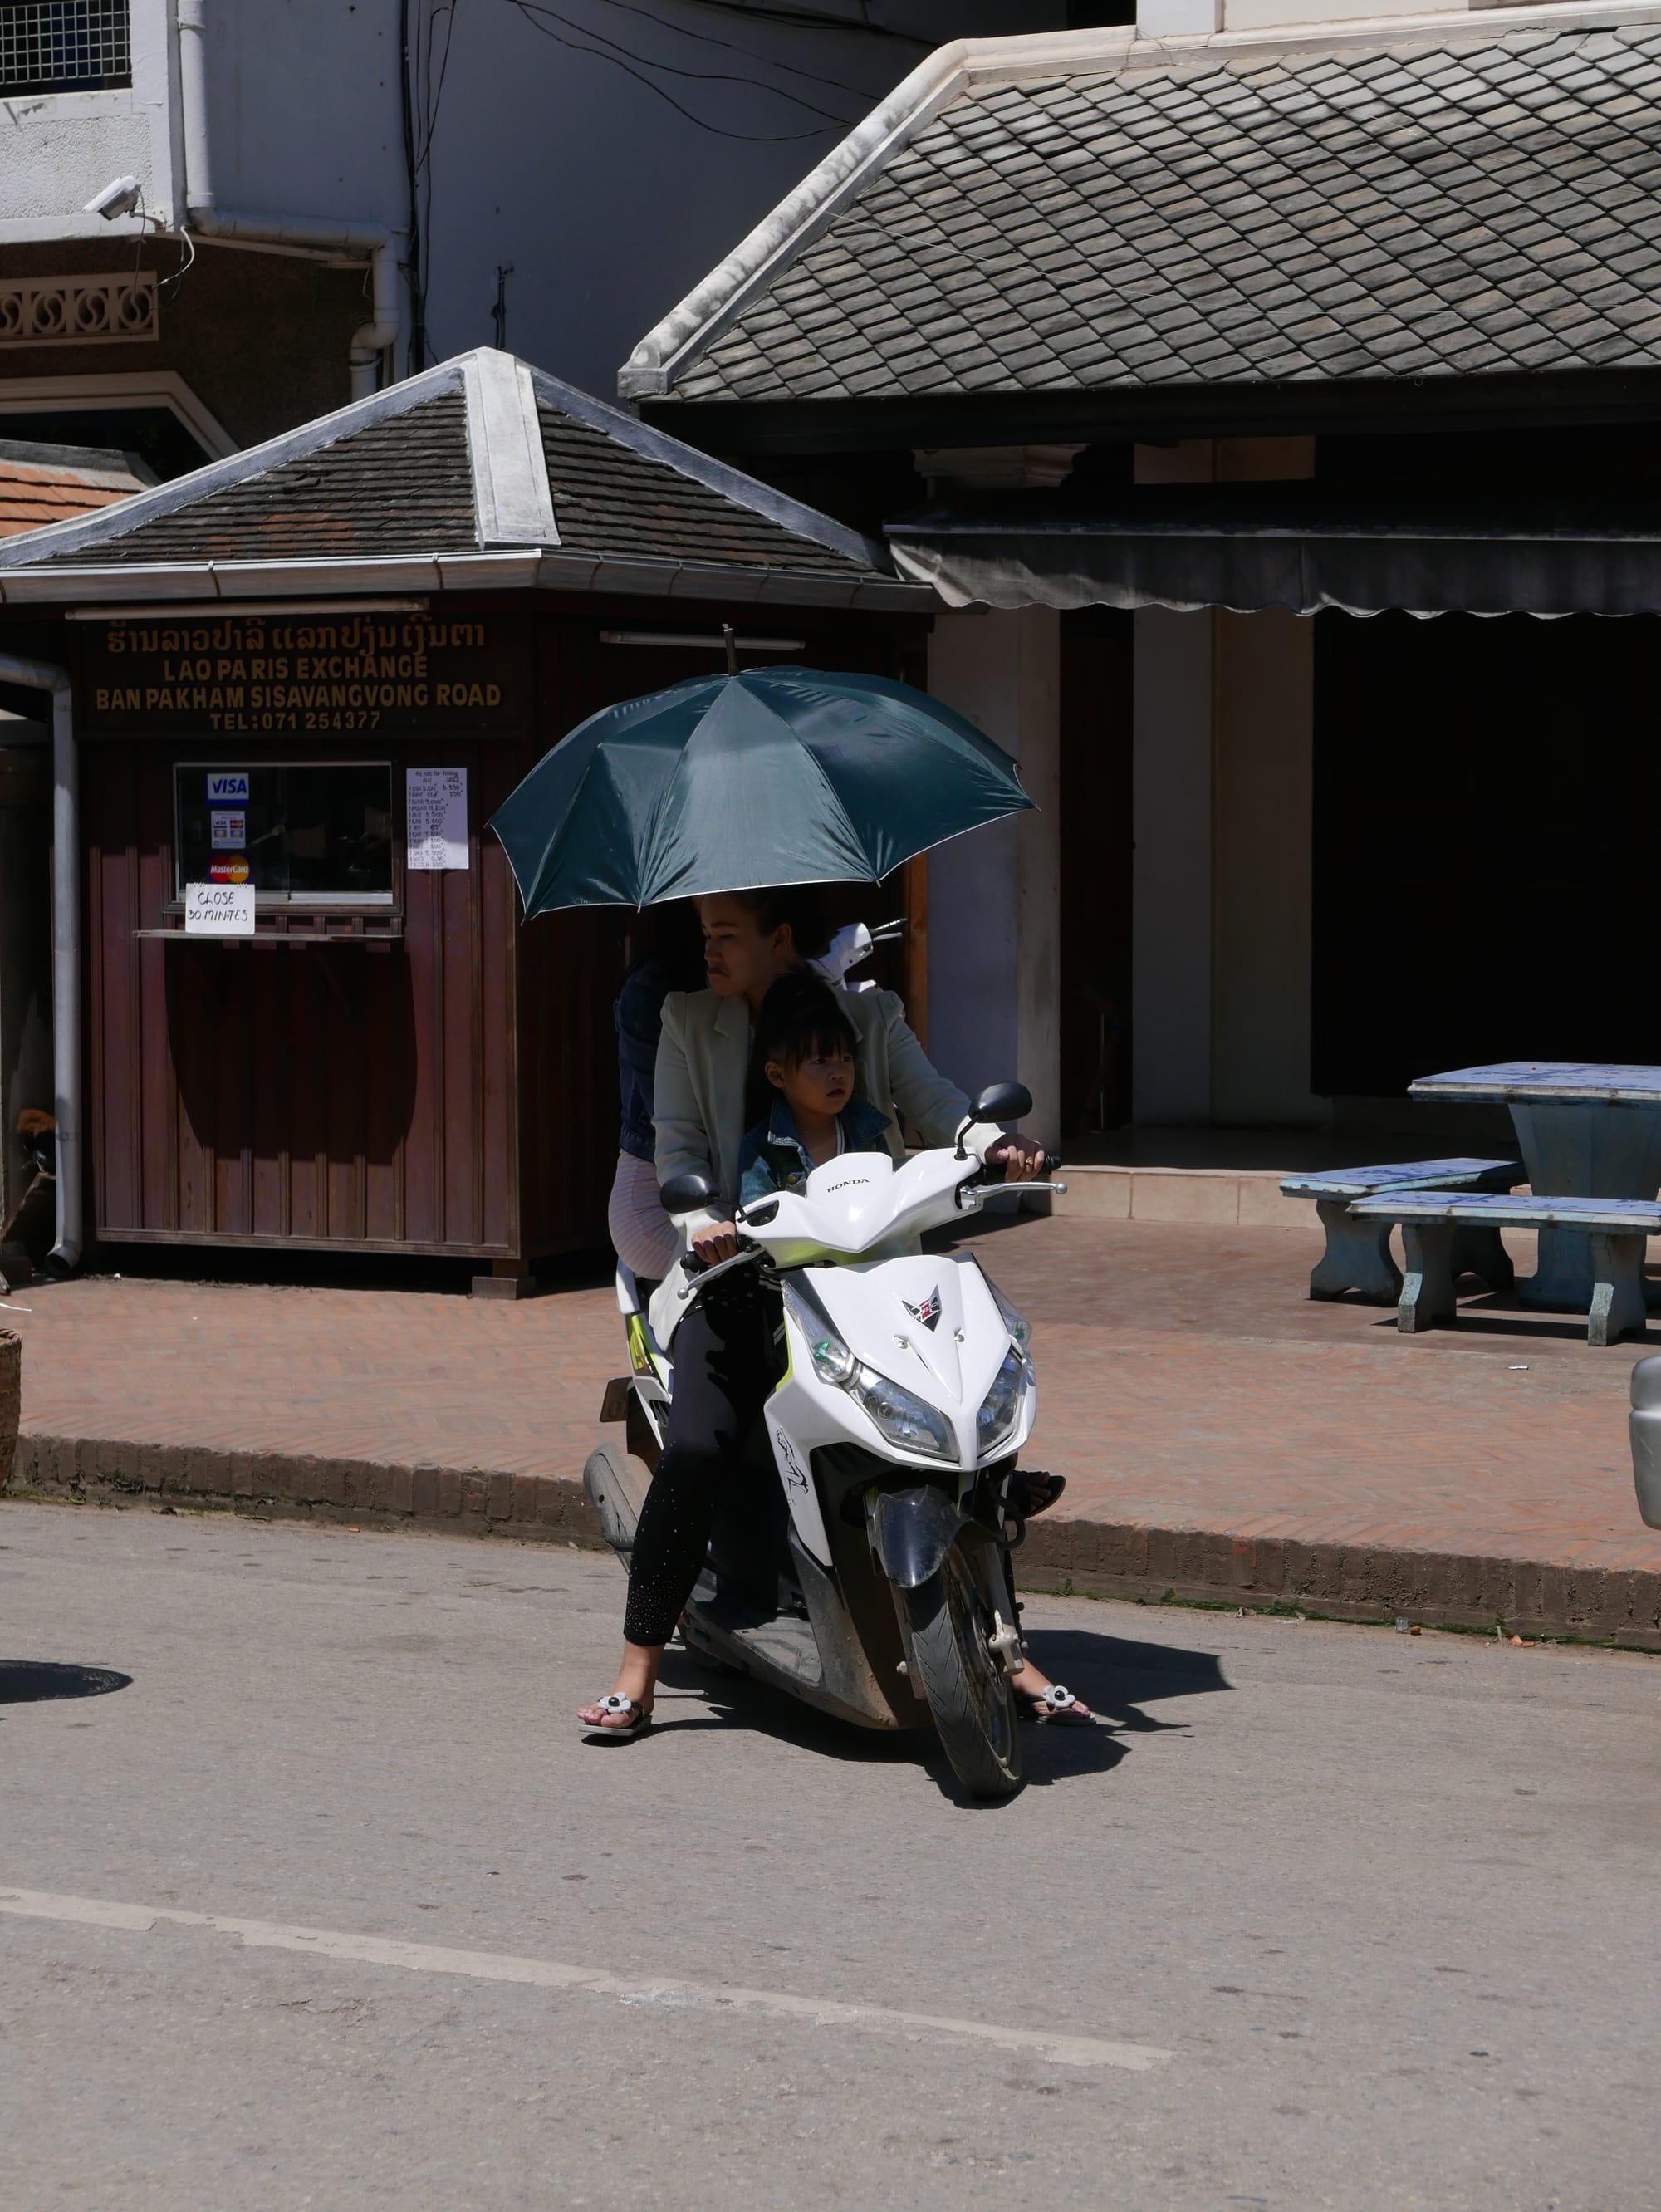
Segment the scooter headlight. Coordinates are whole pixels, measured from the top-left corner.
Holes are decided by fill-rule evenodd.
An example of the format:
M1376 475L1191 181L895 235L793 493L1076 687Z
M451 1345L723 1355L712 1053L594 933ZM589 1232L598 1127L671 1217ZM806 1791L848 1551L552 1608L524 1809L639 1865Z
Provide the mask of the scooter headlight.
M858 1362L829 1322L828 1317L815 1300L811 1303L787 1282L781 1286L784 1304L806 1344L815 1372L821 1381L840 1387L847 1387L854 1376Z
M1015 1427L1020 1415L1025 1364L1020 1348L1012 1344L977 1414L977 1449L983 1461L993 1455Z
M955 1462L960 1459L955 1436L943 1414L912 1393L861 1363L844 1387L860 1403L882 1433L903 1449Z
M1031 1352L1032 1334L1031 1323L1017 1310L1013 1307L988 1278L986 1279L1004 1324L1018 1352L1029 1358Z
M782 1286L785 1303L808 1348L815 1371L821 1381L846 1390L859 1403L882 1435L904 1450L956 1463L960 1455L952 1427L939 1410L858 1360L833 1328L823 1310L786 1283Z

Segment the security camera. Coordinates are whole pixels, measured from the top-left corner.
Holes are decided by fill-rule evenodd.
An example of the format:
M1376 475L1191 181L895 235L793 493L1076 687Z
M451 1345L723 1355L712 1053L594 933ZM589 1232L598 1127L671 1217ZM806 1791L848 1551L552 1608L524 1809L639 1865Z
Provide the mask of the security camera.
M83 211L98 215L106 221L112 221L134 210L143 195L139 180L134 176L129 175L114 179L86 204Z

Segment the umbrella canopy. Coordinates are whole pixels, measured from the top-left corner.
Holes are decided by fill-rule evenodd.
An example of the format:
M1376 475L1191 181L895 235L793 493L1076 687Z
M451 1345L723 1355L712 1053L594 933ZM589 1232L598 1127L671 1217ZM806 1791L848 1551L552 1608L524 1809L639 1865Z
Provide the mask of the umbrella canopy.
M558 744L518 787L490 821L512 863L527 915L577 905L645 905L695 895L796 883L882 878L912 855L977 826L1031 806L1009 757L952 709L907 686L882 678L785 666L691 680L595 714Z

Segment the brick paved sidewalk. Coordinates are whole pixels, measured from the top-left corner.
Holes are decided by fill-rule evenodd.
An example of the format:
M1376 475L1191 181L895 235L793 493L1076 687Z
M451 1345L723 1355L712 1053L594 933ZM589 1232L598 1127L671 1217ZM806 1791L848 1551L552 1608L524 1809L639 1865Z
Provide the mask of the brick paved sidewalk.
M1119 1592L1300 1603L1323 1611L1594 1636L1661 1650L1661 1537L1637 1520L1625 1439L1626 1382L1640 1345L1593 1352L1574 1324L1479 1299L1454 1329L1404 1340L1379 1309L1311 1304L1303 1293L1319 1237L1300 1229L1191 1229L1159 1223L1070 1223L1060 1215L976 1239L975 1249L1034 1323L1043 1413L1030 1457L1068 1476L1062 1507L1034 1527L1021 1561L1030 1582ZM620 1369L621 1332L609 1288L571 1288L513 1305L427 1291L252 1287L88 1278L15 1294L27 1314L0 1313L25 1338L24 1430L13 1486L105 1497L155 1490L374 1523L413 1518L586 1540L594 1528L579 1486L604 1378Z

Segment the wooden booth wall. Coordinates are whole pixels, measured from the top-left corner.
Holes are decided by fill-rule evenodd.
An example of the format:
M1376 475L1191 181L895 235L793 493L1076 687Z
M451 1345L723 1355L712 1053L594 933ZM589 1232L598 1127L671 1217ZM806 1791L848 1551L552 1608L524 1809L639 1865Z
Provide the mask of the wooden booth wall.
M478 827L518 778L520 741L393 743L395 799L407 766L468 765L472 866L465 872L400 874L403 939L281 947L272 939L227 945L152 935L173 893L173 768L178 761L223 758L226 747L184 741L88 745L82 758L91 976L89 1115L96 1225L100 1236L274 1240L375 1249L514 1255L519 1245L518 1122L512 1012L518 905L504 854ZM285 751L263 738L246 749L279 761ZM315 744L287 757L316 758Z

